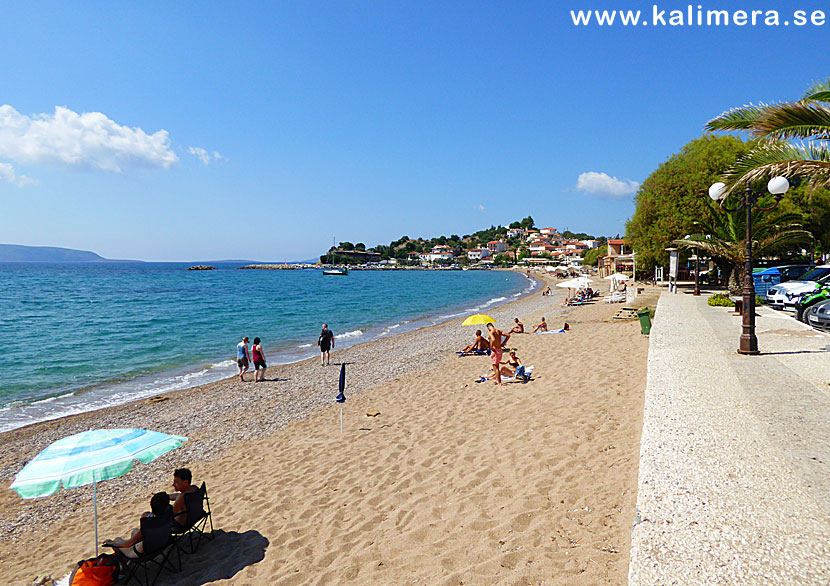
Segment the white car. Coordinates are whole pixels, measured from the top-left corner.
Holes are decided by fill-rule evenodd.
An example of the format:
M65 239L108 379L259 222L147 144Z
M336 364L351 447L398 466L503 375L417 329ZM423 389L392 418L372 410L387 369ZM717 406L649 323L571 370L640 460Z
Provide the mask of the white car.
M795 311L795 305L798 301L801 295L814 290L817 282L827 282L830 278L830 265L822 265L805 274L800 280L789 281L773 286L767 291L766 300L767 304L776 309L782 309L790 311Z

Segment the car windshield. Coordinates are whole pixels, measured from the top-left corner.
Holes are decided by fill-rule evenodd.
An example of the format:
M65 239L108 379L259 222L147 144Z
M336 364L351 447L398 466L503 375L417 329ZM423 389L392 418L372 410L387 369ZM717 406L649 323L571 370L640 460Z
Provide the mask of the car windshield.
M817 281L825 277L830 276L830 267L819 267L808 273L803 276L800 280L811 281Z

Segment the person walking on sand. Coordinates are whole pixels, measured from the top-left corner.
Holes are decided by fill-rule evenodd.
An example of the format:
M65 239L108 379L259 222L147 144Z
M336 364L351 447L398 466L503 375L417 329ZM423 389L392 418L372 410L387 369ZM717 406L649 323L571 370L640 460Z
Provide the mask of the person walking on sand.
M524 327L522 322L520 322L518 318L514 318L514 321L516 325L509 331L510 334L517 333L524 333Z
M248 346L249 340L246 335L237 346L237 361L239 372L240 381L244 382L244 374L249 369L250 357Z
M331 330L329 330L327 324L322 324L322 330L317 343L320 348L321 354L321 367L330 364L330 351L334 344L334 336Z
M260 343L261 341L259 337L255 337L253 342L252 353L253 362L255 369L255 382L263 382L265 379L265 374L267 367L264 352Z
M491 351L491 362L493 366L495 381L496 386L502 386L500 370L500 364L503 354L503 347L510 338L510 334L506 334L496 328L493 323L488 323L487 326L489 333L489 339Z
M548 327L545 320L545 317L542 317L540 322L534 329L533 333L536 333L540 331L544 332L548 331Z

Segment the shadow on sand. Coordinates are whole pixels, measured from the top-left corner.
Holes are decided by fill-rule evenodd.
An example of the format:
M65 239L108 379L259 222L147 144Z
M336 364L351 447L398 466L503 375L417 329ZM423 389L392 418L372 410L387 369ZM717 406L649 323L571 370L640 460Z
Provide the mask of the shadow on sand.
M165 570L159 577L157 585L198 586L219 580L231 579L244 568L258 563L264 559L269 540L257 531L251 530L241 533L231 531L227 532L220 529L214 532L215 538L209 541L202 540L197 552L192 554L182 554L182 571L175 573Z

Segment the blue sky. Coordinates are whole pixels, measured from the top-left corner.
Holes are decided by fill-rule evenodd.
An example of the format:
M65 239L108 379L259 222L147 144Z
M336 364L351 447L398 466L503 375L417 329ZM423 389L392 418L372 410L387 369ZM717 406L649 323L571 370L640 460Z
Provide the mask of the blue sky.
M539 225L607 235L622 233L633 208L631 191L658 165L700 133L705 122L728 108L751 102L797 99L811 82L830 75L822 66L830 27L573 26L570 10L609 9L642 10L650 19L653 3L620 2L330 2L24 3L0 6L0 206L0 242L87 249L108 257L151 260L308 259L325 251L333 238L372 245L401 237L462 234L532 215ZM749 4L723 0L702 9L810 10L827 9L824 2L761 2ZM658 10L687 10L688 2L662 2Z

